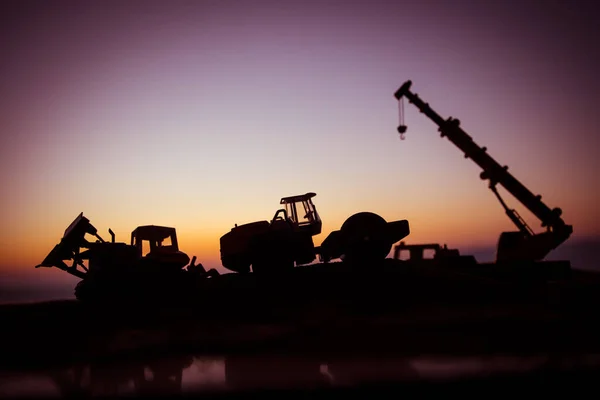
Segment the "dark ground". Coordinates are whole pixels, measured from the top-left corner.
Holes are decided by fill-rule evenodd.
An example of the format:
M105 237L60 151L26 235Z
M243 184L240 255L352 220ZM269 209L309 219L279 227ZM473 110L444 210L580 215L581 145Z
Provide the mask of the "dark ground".
M379 369L378 378L386 377L383 360L393 360L396 375L412 376L401 369L402 360L429 357L461 358L510 356L522 358L544 356L549 360L544 367L547 374L558 374L556 378L582 379L600 366L600 360L589 363L589 355L600 354L600 289L600 278L581 271L563 279L540 279L538 271L504 274L502 279L492 279L486 274L433 265L416 266L387 259L373 274L343 270L341 263L326 269L316 267L296 268L293 273L268 279L240 275L221 276L184 303L168 306L133 305L100 307L72 301L60 301L32 304L1 306L0 367L6 380L13 374L33 374L70 370L77 365L121 365L135 359L142 365L159 364L178 357L188 361L175 368L180 374L192 355L226 357L228 365L227 382L241 382L266 366L258 360L274 356L278 360L270 373L286 371L286 359L294 366L285 376L297 376L305 363L313 373L321 365L350 365L349 360L379 360L367 369ZM567 356L570 364L580 365L587 356L586 370L570 377L564 370L548 369L548 365L563 365ZM302 380L300 386L308 389L319 380L312 377L309 386ZM361 383L358 374L349 384Z

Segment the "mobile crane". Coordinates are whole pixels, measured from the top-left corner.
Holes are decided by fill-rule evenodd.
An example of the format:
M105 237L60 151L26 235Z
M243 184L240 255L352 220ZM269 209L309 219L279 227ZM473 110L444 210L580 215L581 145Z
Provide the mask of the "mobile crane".
M567 240L573 232L572 226L565 223L561 217L562 212L560 208L550 208L541 201L541 195L535 195L509 173L507 166L502 166L491 157L486 151L486 147L479 147L473 140L460 126L460 120L450 117L445 120L415 93L411 92L412 81L408 80L393 94L400 104L400 124L397 129L402 138L408 128L404 124L403 106L402 99L407 98L409 103L413 104L439 127L438 131L456 146L464 152L464 157L472 159L483 170L480 175L481 180L489 180L489 187L497 198L508 216L519 230L501 233L497 246L496 257L496 263L520 261L541 261L551 251ZM541 226L546 228L545 232L535 233L514 209L509 208L498 192L496 187L499 183L502 186L519 201L541 221Z

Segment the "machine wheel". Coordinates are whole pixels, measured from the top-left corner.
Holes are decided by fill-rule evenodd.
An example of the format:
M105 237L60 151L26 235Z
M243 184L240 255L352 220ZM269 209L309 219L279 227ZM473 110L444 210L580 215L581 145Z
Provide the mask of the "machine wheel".
M512 231L508 232L504 232L500 235L497 247L496 261L502 262L503 261L512 261L516 259L523 259L525 256L518 251L522 248L525 239L524 235L519 231Z
M89 300L94 295L90 293L90 286L87 281L83 280L79 282L78 282L74 290L74 294L77 300L84 302Z
M252 272L261 274L270 273L275 273L290 269L294 267L293 253L289 250L289 239L283 234L265 235L255 239L252 245Z
M379 261L385 259L391 250L392 245L386 236L387 223L385 219L375 213L369 212L361 212L351 216L345 221L340 230L344 239L344 261L352 263L365 263Z
M222 261L222 265L226 268L232 271L240 273L246 273L250 272L250 268L251 262L249 258L246 254L241 255L235 255L223 257Z
M76 299L83 303L91 304L95 304L97 303L101 304L107 301L107 292L106 288L103 288L101 284L95 280L91 279L84 279L78 283L75 287L74 292Z
M296 238L294 247L293 252L296 264L297 265L301 265L308 264L315 260L316 256L315 252L315 248L311 235L298 235Z

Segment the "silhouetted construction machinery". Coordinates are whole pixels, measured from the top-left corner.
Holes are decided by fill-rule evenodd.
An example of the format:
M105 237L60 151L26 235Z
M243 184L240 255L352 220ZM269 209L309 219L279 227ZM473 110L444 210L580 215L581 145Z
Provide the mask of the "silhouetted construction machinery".
M201 264L195 265L196 257L192 258L191 263L189 256L179 250L176 229L169 227L150 225L137 227L131 234L131 244L116 242L114 232L109 229L112 240L108 243L98 234L97 230L81 212L78 217L67 227L61 240L37 267L55 267L82 279L75 288L75 294L78 299L121 299L125 297L138 298L145 302L144 294L156 299L164 298L160 295L172 289L176 291L183 287L179 284L188 285L193 282L193 278L201 278L219 275L213 268L207 272ZM94 243L85 238L87 234L97 238Z
M318 247L314 245L313 236L321 233L322 221L312 200L317 194L310 192L300 195L284 197L279 201L283 207L277 211L271 220L258 221L235 226L220 238L221 263L225 268L238 273L273 273L290 270L299 265L311 264L317 257L323 264L335 259L342 259L341 267L349 266L360 272L385 259L395 244L410 234L408 220L387 221L373 212L360 212L348 217L339 230L331 232ZM138 227L132 232L130 244L116 243L114 233L109 229L113 241L105 242L87 219L81 213L67 229L62 239L39 266L59 268L82 279L75 289L77 298L134 297L156 297L166 291L179 295L194 292L196 279L219 275L216 270L207 271L179 250L175 229L151 225ZM541 196L533 194L490 156L461 129L459 121L451 117L445 120L415 94L410 91L411 81L407 81L394 93L401 107L401 123L397 131L403 136L407 130L403 120L402 99L405 97L438 126L442 136L447 138L484 170L479 177L489 181L489 186L519 231L502 233L498 242L496 264L510 267L541 260L552 250L568 239L573 227L564 223L559 208L551 209L541 201ZM437 245L408 245L402 243L395 248L394 258L398 259L401 251L408 250L411 254L409 261L416 265L424 262L424 250L434 250L434 262L468 267L477 263L472 256L461 256L457 250ZM510 209L498 193L497 184L504 187L540 219L546 232L535 234L514 209ZM86 233L98 239L92 243L85 239ZM232 281L226 278L220 281L226 287ZM72 260L72 265L67 265L64 260ZM205 284L202 290L212 290ZM89 266L85 267L84 260L89 261ZM329 271L340 271L335 267Z
M281 198L282 207L271 220L239 225L220 238L222 265L235 272L209 278L206 271L180 252L174 228L142 226L132 232L130 244L120 243L104 241L81 213L40 266L60 268L82 279L78 288L78 299L119 298L141 299L142 307L111 307L107 312L95 307L73 306L65 302L7 307L3 309L0 366L15 365L18 371L50 371L62 396L90 394L134 386L142 394L174 394L180 392L182 375L198 377L202 384L185 384L185 389L205 387L216 370L227 380L225 392L237 395L275 387L274 376L278 376L288 385L338 385L352 391L363 386L371 396L376 377L389 392L392 381L406 379L412 389L415 379L421 377L426 389L441 378L443 391L458 386L442 373L451 364L452 375L486 377L481 383L505 383L487 378L518 372L513 381L524 384L523 372L547 386L549 373L556 367L566 372L569 384L578 368L585 376L598 376L597 360L589 355L599 354L600 273L583 270L554 274L551 261L537 261L568 238L572 229L560 219L560 209L550 210L474 143L451 118L444 121L410 91L410 80L395 95L408 98L439 125L440 131L483 168L482 178L489 179L492 190L500 183L541 219L548 232L536 235L501 201L509 217L519 226L519 232L501 234L496 262L484 265L452 248L432 243L408 244L401 242L394 249L394 259L385 258L393 245L409 234L408 220L386 222L380 215L366 212L352 215L317 247L312 238L322 232L322 221L313 203L315 193ZM175 307L144 307L155 302L176 300ZM323 264L295 266L313 261L318 256ZM92 235L98 241L90 243L84 235ZM198 360L208 367L204 376ZM406 250L410 255L406 260L400 256ZM182 371L194 362L193 371ZM7 381L19 382L6 373ZM204 363L209 354L218 356ZM339 257L343 262L326 262Z
M406 259L413 262L421 262L424 260L457 259L463 257L474 260L473 256L461 256L458 249L449 249L446 245L442 246L438 244L431 243L425 244L406 244L405 242L401 242L394 247L394 252L393 259L404 259L401 253L408 253L409 257ZM432 257L426 257L425 255L426 250L432 252Z
M484 180L489 180L489 187L496 196L510 219L517 227L519 231L503 232L500 236L497 247L496 258L497 263L509 262L532 261L540 261L551 251L568 239L572 232L572 226L565 223L561 218L562 211L558 208L551 209L541 201L541 195L535 195L508 172L508 167L499 165L492 157L487 154L485 147L479 147L472 139L460 126L460 120L450 117L445 120L410 90L412 83L409 79L393 94L400 103L401 119L398 131L402 138L407 129L403 119L402 99L406 98L438 126L441 137L445 137L464 152L464 157L471 159L484 170L479 177ZM498 192L497 187L498 183L502 186L539 219L547 231L535 234L532 230L515 210L508 207Z
M322 222L312 199L317 194L310 192L305 194L281 198L280 203L285 207L276 211L272 221L259 221L236 226L220 238L221 264L229 270L242 273L249 272L252 265L252 272L272 272L286 270L298 265L312 263L319 255L320 261L325 262L338 258L350 264L367 263L385 259L390 252L393 244L410 234L408 221L404 220L388 222L379 215L369 212L362 212L352 215L345 221L340 230L331 232L320 246L314 246L312 237L321 233Z

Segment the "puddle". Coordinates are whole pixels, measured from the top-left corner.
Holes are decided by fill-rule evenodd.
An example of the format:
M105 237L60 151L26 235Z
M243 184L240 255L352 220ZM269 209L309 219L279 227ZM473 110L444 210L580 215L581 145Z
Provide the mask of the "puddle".
M38 372L0 372L0 397L5 398L61 397L75 395L90 397L136 395L176 394L253 389L302 388L355 385L364 383L386 381L400 381L439 380L505 373L526 372L550 366L564 368L576 366L600 367L600 355L587 355L580 357L551 357L547 356L517 357L428 358L400 359L387 358L359 359L317 359L268 356L255 357L211 357L191 356L148 362L129 362L117 365L92 365L74 366L67 369Z

